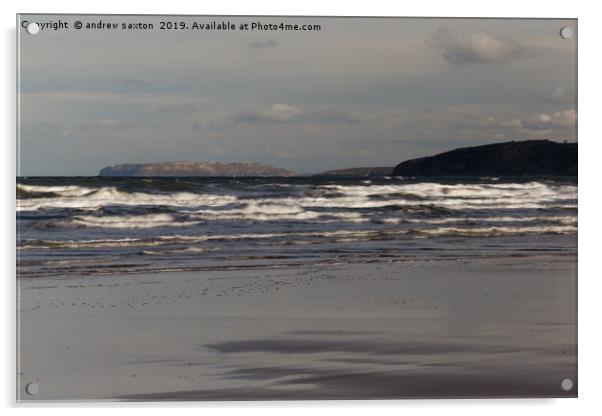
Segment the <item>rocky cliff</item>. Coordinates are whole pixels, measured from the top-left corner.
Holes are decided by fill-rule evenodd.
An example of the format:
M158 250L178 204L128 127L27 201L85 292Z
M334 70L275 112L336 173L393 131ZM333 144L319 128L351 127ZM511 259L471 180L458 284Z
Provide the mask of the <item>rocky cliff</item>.
M457 149L432 156L405 161L396 166L393 172L393 176L516 176L541 175L577 176L577 143L559 143L547 140L531 140L527 141L515 141Z

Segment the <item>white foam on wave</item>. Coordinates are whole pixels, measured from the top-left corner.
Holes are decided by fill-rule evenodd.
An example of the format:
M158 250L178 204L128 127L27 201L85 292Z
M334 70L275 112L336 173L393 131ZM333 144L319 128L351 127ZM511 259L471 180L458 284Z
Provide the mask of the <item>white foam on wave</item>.
M68 220L64 220L64 226L74 225L88 227L115 228L152 228L169 226L176 227L189 226L199 223L195 221L176 221L172 215L168 214L145 214L147 215L127 216L104 216L100 217L94 216L76 216Z
M416 195L425 197L432 196L443 196L470 197L476 195L492 197L503 197L509 194L524 194L533 197L552 195L568 194L576 197L577 186L573 185L550 185L539 182L500 184L443 184L431 182L422 182L420 183L381 185L364 186L354 185L324 185L320 188L329 189L333 189L349 195L377 195L400 193L411 193Z
M247 207L225 211L218 211L214 214L208 210L197 212L207 216L228 215L233 219L248 217L252 219L263 220L280 215L284 219L316 219L321 215L309 212L311 208L378 208L394 205L410 207L420 205L431 204L451 209L526 208L547 208L551 206L571 208L576 207L577 187L572 185L550 185L538 182L519 184L444 184L425 182L425 183L378 185L371 184L359 185L323 185L316 189L330 192L336 190L338 195L272 197L266 194L265 198L246 200L233 195L203 194L187 192L177 192L170 194L156 194L140 192L125 192L113 187L91 188L72 185L68 186L42 186L17 184L18 188L30 192L46 193L50 192L60 195L55 197L29 198L17 200L17 211L32 211L48 208L76 208L86 210L92 210L105 206L115 205L136 206L168 206L194 209L202 207L219 208L230 204L247 202Z
M521 223L528 222L554 222L565 225L577 225L577 218L573 216L524 216L522 217L518 216L514 217L508 216L494 216L492 217L458 217L436 218L394 218L395 222L393 223L401 223L405 222L410 223L436 224L459 223L475 223L490 222L513 223L517 222Z
M57 248L77 249L78 248L100 248L123 247L127 247L143 245L157 245L161 244L160 242L146 241L136 238L122 238L120 239L103 239L81 240L29 240L17 245L18 250L36 249Z
M369 220L365 218L359 213L355 212L320 212L307 210L293 200L283 201L279 199L264 199L259 201L249 201L244 207L225 210L208 210L182 211L190 214L192 218L203 220L236 220L259 221L303 220L314 220L324 222L331 220L340 220L352 222L365 222Z
M451 185L435 183L400 184L364 186L336 185L326 185L321 188L339 192L343 196L336 198L306 198L299 201L302 206L346 207L359 208L377 208L393 204L411 206L431 203L452 209L461 208L541 208L552 202L557 202L559 206L574 206L573 202L577 197L577 187L570 185L549 185L537 182L531 182L523 184L457 184ZM389 196L389 198L374 200L373 197Z
M281 238L285 238L290 241L295 239L317 237L339 241L356 241L376 237L383 239L394 239L400 236L415 238L458 235L456 236L491 236L535 234L573 234L577 232L576 225L561 224L557 225L474 227L418 227L400 228L385 230L348 230L264 233L254 233L203 235L168 235L158 236L151 239L137 238L80 240L41 240L25 241L17 246L18 250L56 248L72 249L87 248L100 248L147 247L174 244L194 244L217 240L233 241L238 240L265 240Z
M544 201L535 202L527 199L521 200L505 198L493 199L469 200L463 199L445 198L425 200L411 200L403 198L380 200L375 200L347 197L342 197L338 198L304 198L297 201L302 207L311 208L352 208L356 209L367 208L382 208L391 206L406 207L417 207L424 206L441 207L451 209L470 209L497 208L520 209L518 208L532 209L545 208ZM560 207L570 207L569 205L559 204Z
M33 211L44 208L61 208L96 209L106 206L118 205L133 206L164 206L187 207L210 206L217 207L237 202L237 198L232 195L200 194L187 192L180 192L169 194L153 194L138 192L123 192L114 187L106 187L95 189L76 187L72 190L64 189L60 197L50 197L21 199L17 201L17 211ZM35 187L50 189L56 187ZM84 188L88 190L84 194ZM51 192L47 190L43 192Z
M446 227L428 228L417 230L419 233L434 236L447 236L451 235L466 236L490 236L511 235L534 234L574 234L577 230L576 226L564 225L559 225L555 226L533 226L483 227Z
M52 193L60 195L69 197L74 196L83 196L95 191L95 189L91 188L74 185L56 186L27 185L23 184L17 184L17 189L25 192L34 193Z
M219 251L219 249L215 247L204 248L191 246L180 249L156 250L143 250L141 254L153 256L169 254L197 254L216 251Z
M200 243L212 240L230 240L253 239L265 239L283 237L296 234L278 233L251 233L247 234L243 233L242 234L224 235L178 235L179 234L158 236L151 239L143 238L96 239L88 240L41 240L25 241L21 244L17 244L17 249L24 250L29 249L52 248L66 248L70 249L85 248L138 247L157 246L169 244L194 243Z
M157 246L169 244L189 244L200 243L215 240L240 240L267 239L289 237L327 237L357 235L368 235L378 233L378 231L371 230L365 231L337 230L336 231L322 232L313 231L284 233L280 232L276 233L244 233L227 235L221 234L180 235L180 234L158 236L151 239L137 238L103 239L81 240L42 240L26 241L16 247L21 250L29 249L52 248L99 248L122 247L136 247Z

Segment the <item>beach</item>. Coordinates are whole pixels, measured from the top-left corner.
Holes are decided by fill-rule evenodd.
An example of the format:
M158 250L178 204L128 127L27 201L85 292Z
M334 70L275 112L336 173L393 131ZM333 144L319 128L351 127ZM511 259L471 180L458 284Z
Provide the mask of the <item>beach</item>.
M576 320L576 260L574 255L531 255L527 256L447 260L426 260L289 269L165 273L20 280L19 328L19 400L184 400L323 399L473 397L575 397L577 393ZM23 391L29 381L39 384L39 393L32 397ZM563 391L560 382L568 377L576 383L571 391Z

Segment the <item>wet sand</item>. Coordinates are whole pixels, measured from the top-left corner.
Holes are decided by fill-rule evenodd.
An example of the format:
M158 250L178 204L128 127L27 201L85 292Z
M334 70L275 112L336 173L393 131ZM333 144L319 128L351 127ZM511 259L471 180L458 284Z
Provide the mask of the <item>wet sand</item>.
M564 255L382 263L294 268L95 276L79 278L20 279L18 388L20 400L203 400L417 398L452 397L577 397L576 317L576 257ZM39 394L32 396L25 392L26 383L38 382ZM567 378L575 382L570 392L562 390L561 381Z

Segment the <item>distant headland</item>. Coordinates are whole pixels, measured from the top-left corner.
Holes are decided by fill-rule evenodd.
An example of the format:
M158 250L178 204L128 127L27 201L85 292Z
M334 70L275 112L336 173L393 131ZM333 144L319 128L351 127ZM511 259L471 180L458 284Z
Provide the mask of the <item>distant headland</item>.
M196 162L176 162L154 163L132 164L120 164L113 166L104 168L99 172L99 176L107 176L160 177L176 176L205 177L233 177L248 176L259 177L282 176L294 176L297 174L292 171L254 162L228 162L206 161L198 161Z
M472 147L460 148L432 156L404 161L396 166L391 175L395 176L524 176L541 175L564 176L577 176L578 148L576 143L559 143L547 140L528 140L526 141L513 141Z

